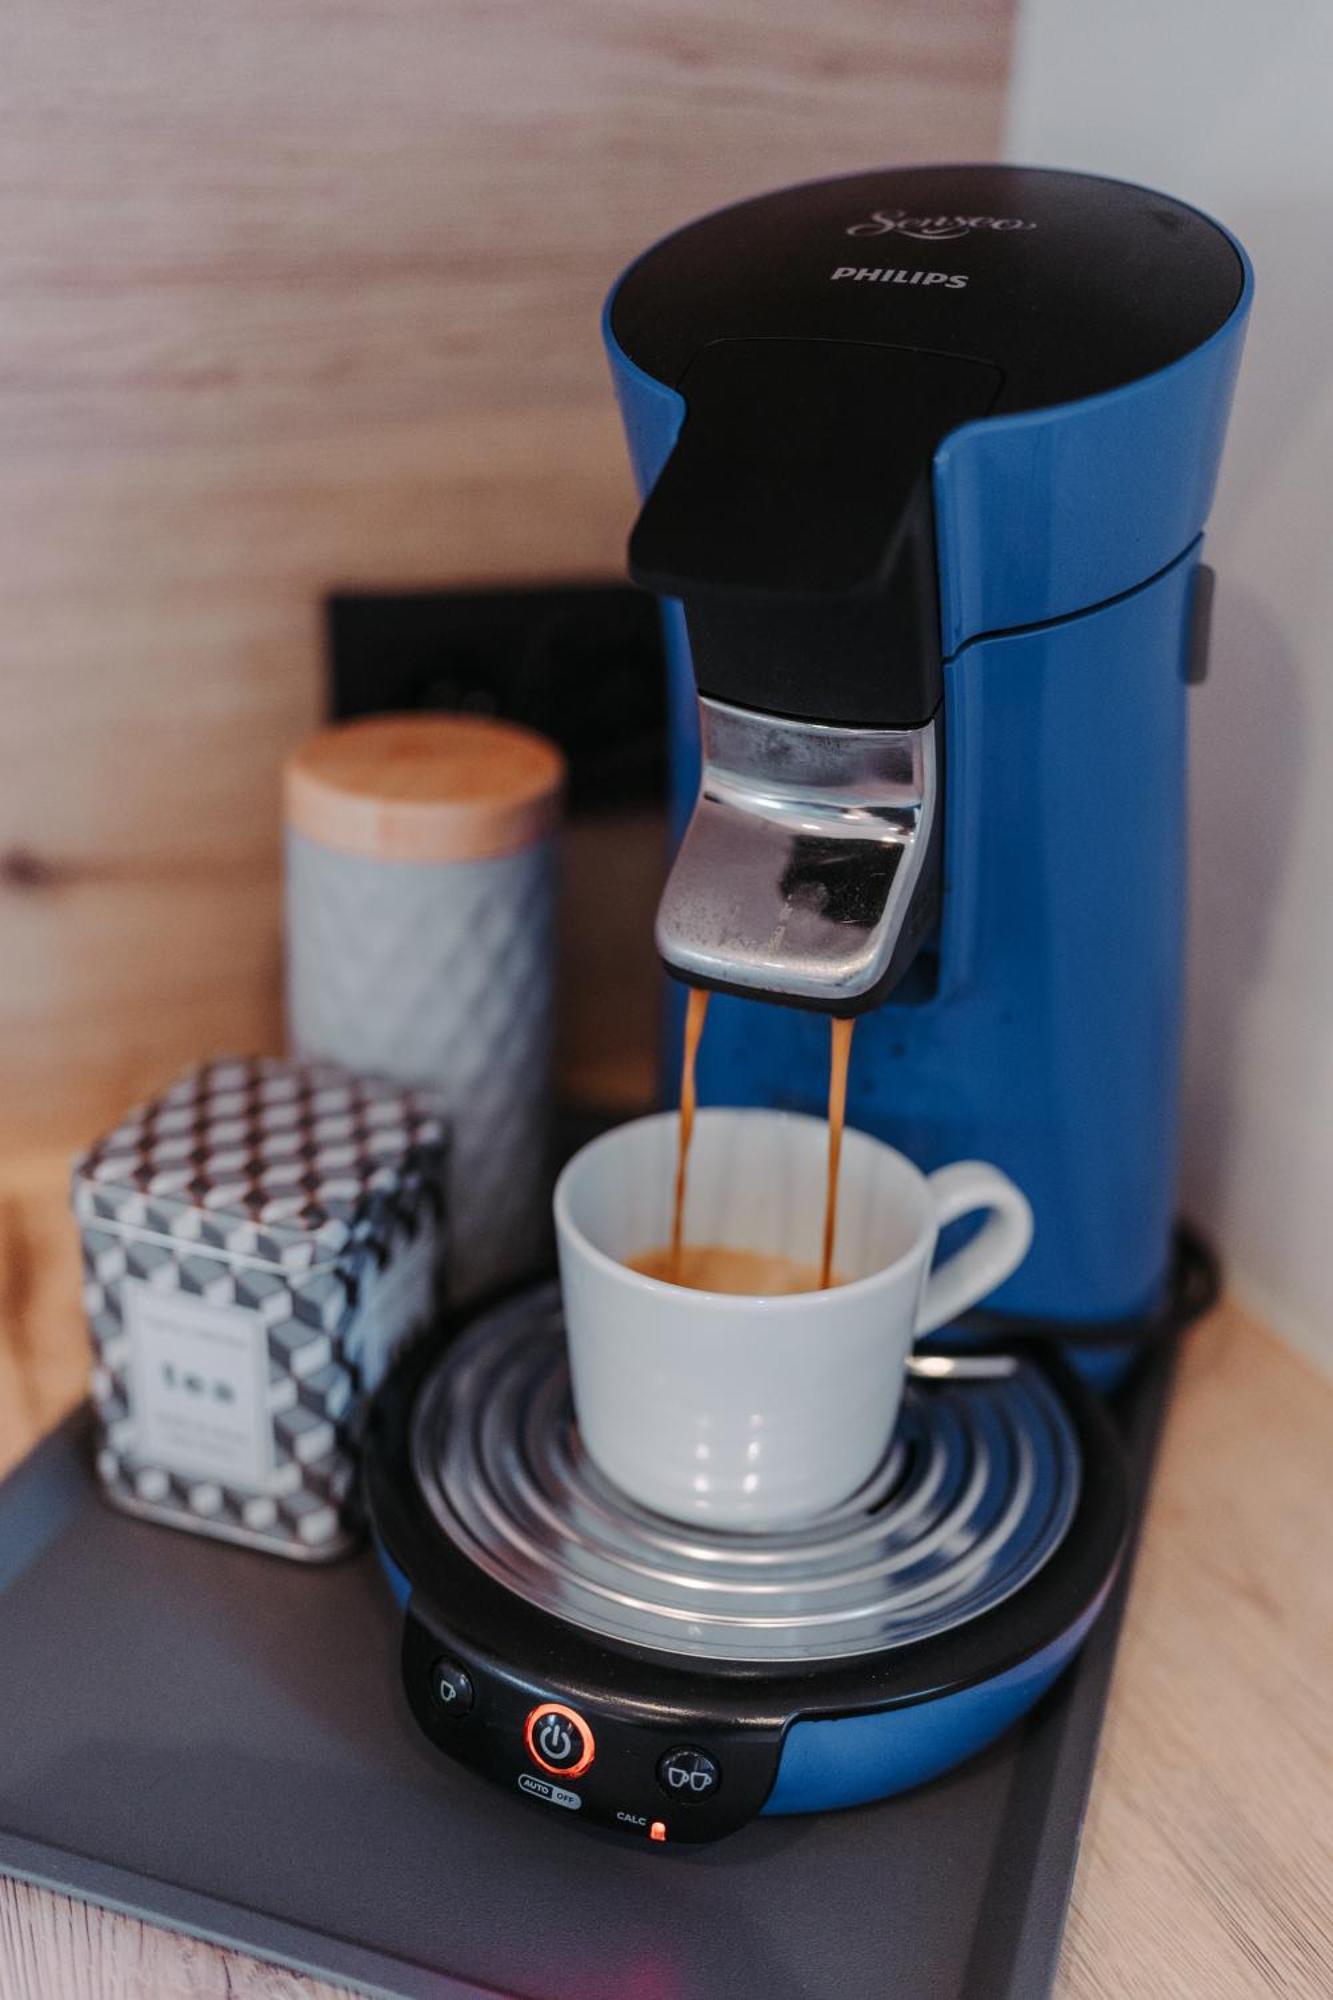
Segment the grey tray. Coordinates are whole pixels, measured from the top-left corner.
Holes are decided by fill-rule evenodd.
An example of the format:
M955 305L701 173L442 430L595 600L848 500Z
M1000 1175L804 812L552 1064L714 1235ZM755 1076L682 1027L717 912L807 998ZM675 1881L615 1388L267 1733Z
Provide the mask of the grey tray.
M897 1801L818 1818L758 1822L713 1848L650 1849L558 1824L432 1752L408 1717L397 1686L397 1621L369 1558L315 1571L120 1517L98 1500L87 1465L86 1419L75 1419L45 1442L0 1491L0 1870L394 1999L495 1992L528 2000L675 2000L890 1996L897 2000L1035 2000L1050 1989L1120 1617L1123 1583L1072 1672L1010 1738L953 1776ZM1165 1345L1122 1407L1136 1486L1145 1487L1172 1362Z

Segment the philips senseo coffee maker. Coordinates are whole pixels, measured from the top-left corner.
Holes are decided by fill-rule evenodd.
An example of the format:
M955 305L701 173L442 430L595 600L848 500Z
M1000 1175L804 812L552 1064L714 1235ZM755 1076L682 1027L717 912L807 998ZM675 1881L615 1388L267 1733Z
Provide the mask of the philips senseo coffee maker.
M1181 975L1186 683L1200 667L1200 532L1211 494L1249 296L1246 263L1231 238L1192 209L1141 189L1075 175L969 166L874 173L764 196L698 222L649 251L613 290L605 327L644 501L630 549L634 574L669 600L679 849L657 919L661 954L680 979L715 989L699 1065L702 1100L824 1107L831 1014L859 1014L849 1114L927 1167L972 1156L1001 1164L1037 1212L1033 1250L995 1299L1014 1327L1132 1328L1160 1302L1169 1261ZM559 1289L550 1283L494 1307L442 1352L409 1354L378 1397L366 1445L366 1497L383 1563L404 1610L403 1675L412 1712L431 1741L564 1825L595 1825L666 1846L715 1838L762 1814L806 1813L870 1801L921 1783L988 1744L1031 1706L1074 1656L1115 1581L1128 1520L1124 1451L1104 1402L1043 1343L993 1342L921 1362L878 1470L848 1502L812 1520L758 1534L678 1522L639 1506L591 1463L572 1419Z
M610 296L604 329L644 505L629 548L633 575L669 600L677 822L692 813L657 917L659 951L679 979L718 988L699 1060L700 1100L822 1110L828 1073L826 1013L859 1013L847 1115L929 1168L963 1157L993 1159L1024 1188L1037 1218L1032 1251L991 1303L1006 1313L1093 1330L1150 1312L1161 1298L1171 1245L1181 1013L1188 681L1201 670L1208 578L1198 562L1250 300L1246 259L1231 237L1195 210L1144 188L1081 175L997 166L930 166L814 183L743 202L669 236L630 267Z

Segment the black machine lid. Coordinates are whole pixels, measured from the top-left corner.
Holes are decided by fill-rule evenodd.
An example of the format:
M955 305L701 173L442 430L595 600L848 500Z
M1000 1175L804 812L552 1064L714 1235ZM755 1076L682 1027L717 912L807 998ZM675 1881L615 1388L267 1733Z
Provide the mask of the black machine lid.
M849 341L904 347L989 364L1004 374L995 413L1044 407L1114 389L1183 357L1215 333L1235 309L1243 288L1242 263L1228 235L1195 209L1147 188L1095 176L1005 165L933 165L867 173L801 185L730 206L677 231L643 255L622 278L612 302L611 328L624 353L646 372L674 388L699 350L712 341L737 339Z
M934 166L877 172L799 186L741 203L691 224L649 250L621 279L610 308L611 333L629 360L685 398L686 421L630 539L630 573L648 588L683 599L700 690L734 704L851 726L918 727L935 712L942 692L930 474L939 444L965 422L1084 399L1155 372L1200 346L1227 321L1243 292L1243 264L1226 233L1192 208L1147 189L1097 177L1006 166Z

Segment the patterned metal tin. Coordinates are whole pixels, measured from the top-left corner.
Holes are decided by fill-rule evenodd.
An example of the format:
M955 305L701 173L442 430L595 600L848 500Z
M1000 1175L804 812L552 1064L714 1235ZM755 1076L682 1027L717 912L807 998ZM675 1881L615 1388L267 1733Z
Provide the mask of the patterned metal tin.
M354 1484L357 1424L364 1399L401 1347L429 1321L438 1286L445 1142L439 1106L429 1094L351 1075L330 1065L245 1058L208 1063L129 1116L74 1163L73 1203L82 1238L85 1301L94 1346L93 1395L99 1419L97 1469L109 1499L135 1513L302 1559L331 1559L355 1540Z

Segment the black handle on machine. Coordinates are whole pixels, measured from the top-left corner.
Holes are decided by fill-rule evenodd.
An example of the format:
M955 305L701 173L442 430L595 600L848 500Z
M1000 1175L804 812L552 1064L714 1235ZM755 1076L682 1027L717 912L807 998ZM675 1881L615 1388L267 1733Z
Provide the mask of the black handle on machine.
M934 454L945 435L991 408L1003 378L991 365L859 342L750 338L712 341L695 355L679 384L688 408L676 445L642 509L630 540L630 572L636 581L664 596L682 598L700 692L736 706L848 727L916 728L930 720L941 699L941 654L931 476Z

